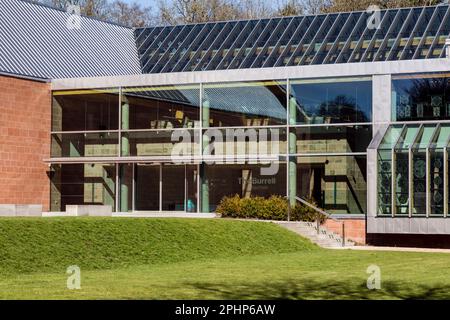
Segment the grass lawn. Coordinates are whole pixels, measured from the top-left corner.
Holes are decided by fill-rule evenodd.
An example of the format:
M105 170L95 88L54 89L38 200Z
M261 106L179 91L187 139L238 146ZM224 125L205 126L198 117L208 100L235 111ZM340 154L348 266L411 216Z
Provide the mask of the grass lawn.
M250 299L339 299L356 298L363 299L450 298L450 254L427 253L332 250L321 249L292 233L270 223L246 222L223 220L179 219L66 219L0 219L0 298L25 299ZM366 268L374 263L381 268L381 290L372 291L366 288ZM66 267L75 264L81 267L81 290L68 290L66 286Z

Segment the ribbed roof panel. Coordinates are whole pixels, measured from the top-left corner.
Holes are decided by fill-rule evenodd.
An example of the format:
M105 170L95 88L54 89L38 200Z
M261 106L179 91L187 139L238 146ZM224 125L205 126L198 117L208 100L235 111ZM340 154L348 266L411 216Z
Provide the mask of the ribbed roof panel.
M21 0L0 0L0 72L47 79L140 74L141 70L134 38L133 30L125 27L81 16L81 29L71 29L67 27L67 22L70 16L67 12Z

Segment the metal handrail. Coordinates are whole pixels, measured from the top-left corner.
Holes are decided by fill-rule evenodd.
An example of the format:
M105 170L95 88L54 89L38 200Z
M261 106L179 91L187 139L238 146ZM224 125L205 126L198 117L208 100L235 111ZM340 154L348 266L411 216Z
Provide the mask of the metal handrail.
M345 247L345 222L332 217L330 214L321 209L317 207L305 200L297 196L296 195L295 199L305 205L309 207L330 219L336 222L340 222L341 223L342 233L342 247ZM320 234L320 223L319 219L316 220L317 226L317 233Z

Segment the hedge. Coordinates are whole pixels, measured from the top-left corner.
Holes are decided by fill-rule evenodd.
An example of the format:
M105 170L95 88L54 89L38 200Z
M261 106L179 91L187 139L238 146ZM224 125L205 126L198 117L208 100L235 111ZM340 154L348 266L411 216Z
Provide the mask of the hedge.
M228 197L224 197L219 204L216 210L216 212L225 218L244 218L268 220L287 220L288 210L288 202L286 198L279 196L272 196L268 198L258 197L248 197L242 198L238 195ZM327 218L326 216L316 211L312 208L303 204L298 203L291 208L290 221L304 221L313 222L319 219L320 223L324 223ZM316 202L310 201L314 204Z

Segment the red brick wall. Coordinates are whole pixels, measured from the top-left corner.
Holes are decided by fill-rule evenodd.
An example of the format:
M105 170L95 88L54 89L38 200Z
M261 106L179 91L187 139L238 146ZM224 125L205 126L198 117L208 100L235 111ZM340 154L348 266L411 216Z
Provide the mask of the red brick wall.
M334 221L329 219L324 223L325 228L342 236L342 221L345 225L345 237L354 241L360 244L366 244L366 238L365 219L358 219L341 219L338 221Z
M48 166L43 162L43 158L48 158L50 149L51 101L50 84L10 77L0 76L0 188L0 204L42 204L44 210L48 210L49 200L49 180L47 174Z

